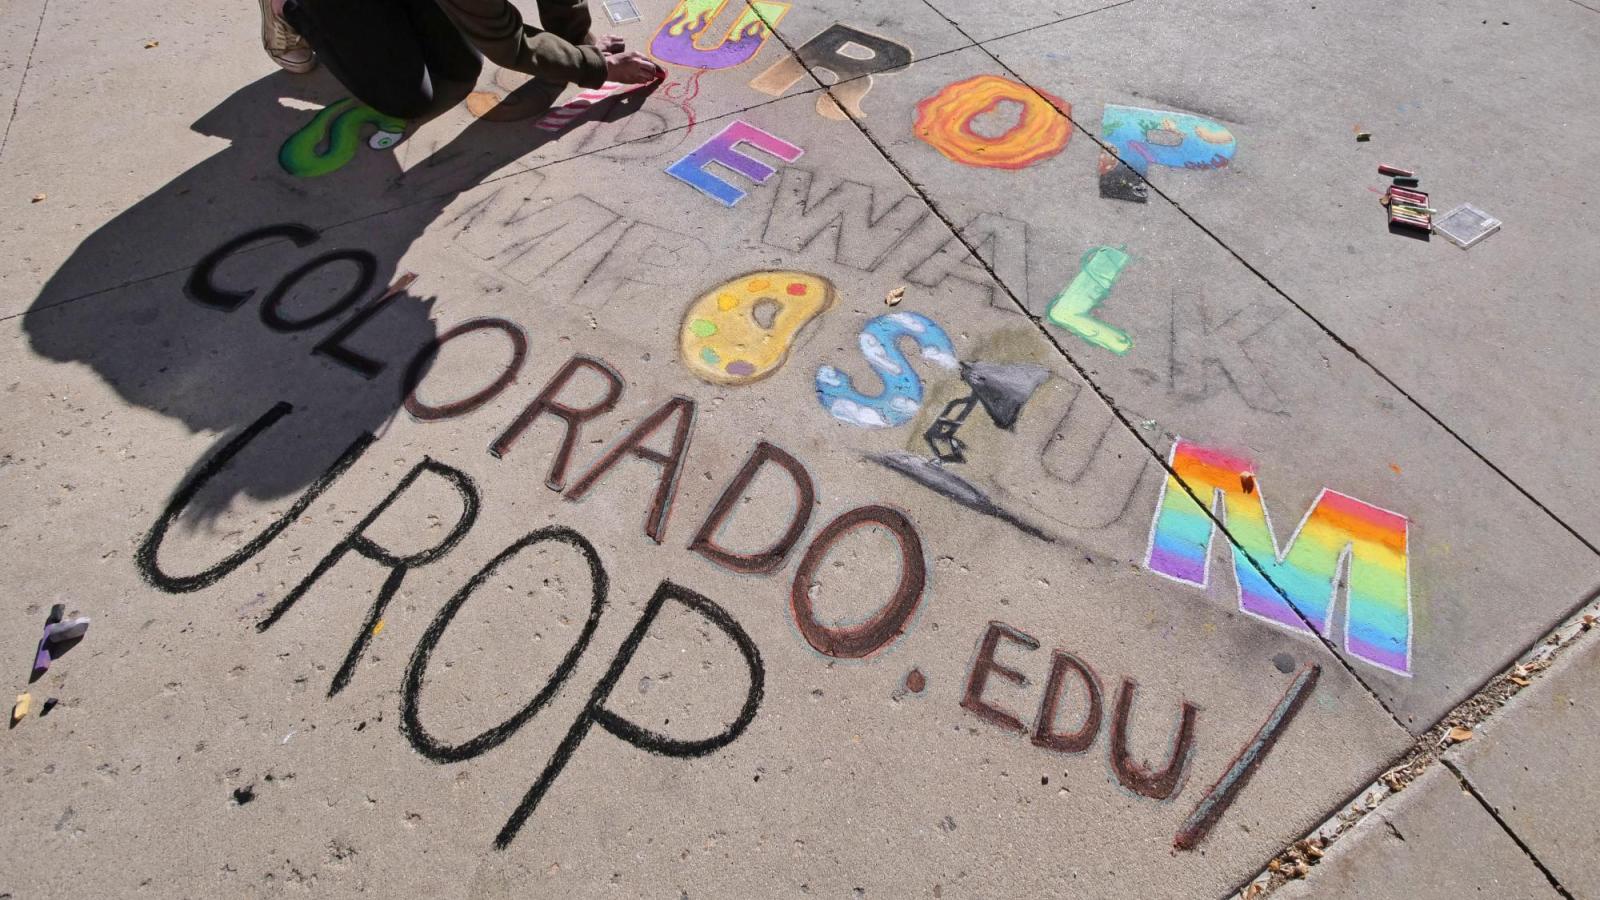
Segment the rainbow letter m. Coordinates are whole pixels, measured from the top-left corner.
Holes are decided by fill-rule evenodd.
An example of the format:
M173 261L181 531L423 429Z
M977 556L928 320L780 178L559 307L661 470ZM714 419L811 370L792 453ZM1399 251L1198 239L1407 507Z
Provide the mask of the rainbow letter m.
M1177 439L1170 454L1171 469L1195 492L1193 497L1172 476L1167 479L1153 520L1145 566L1171 580L1203 588L1208 584L1214 522L1194 499L1207 500L1239 545L1232 550L1241 611L1292 630L1307 631L1307 623L1323 636L1328 634L1341 574L1345 574L1347 605L1344 647L1351 655L1392 672L1410 676L1411 615L1408 566L1408 518L1324 487L1283 550L1279 551L1264 499L1249 461Z

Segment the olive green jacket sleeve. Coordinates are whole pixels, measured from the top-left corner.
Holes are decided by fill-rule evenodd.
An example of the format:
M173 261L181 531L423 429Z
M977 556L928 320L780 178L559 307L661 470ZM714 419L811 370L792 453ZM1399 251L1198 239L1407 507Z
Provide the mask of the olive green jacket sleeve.
M508 0L438 0L439 5L474 46L496 65L552 81L574 82L585 87L600 87L606 79L605 58L596 47L583 44L590 27L590 15L585 0L539 0L538 5L543 30L525 24L519 10Z

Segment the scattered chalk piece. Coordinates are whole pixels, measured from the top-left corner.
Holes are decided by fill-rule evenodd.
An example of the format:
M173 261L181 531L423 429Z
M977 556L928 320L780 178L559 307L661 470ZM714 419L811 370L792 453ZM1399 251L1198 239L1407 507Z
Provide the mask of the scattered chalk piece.
M31 694L24 692L17 696L12 712L11 719L11 726L13 727L29 713L32 701Z

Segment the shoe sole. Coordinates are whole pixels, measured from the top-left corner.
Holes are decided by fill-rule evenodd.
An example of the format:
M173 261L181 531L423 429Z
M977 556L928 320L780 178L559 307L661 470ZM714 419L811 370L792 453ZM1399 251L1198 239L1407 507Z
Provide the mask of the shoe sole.
M305 62L301 63L288 61L274 57L270 57L279 67L288 72L295 74L305 74L311 72L316 68L317 64L315 57Z

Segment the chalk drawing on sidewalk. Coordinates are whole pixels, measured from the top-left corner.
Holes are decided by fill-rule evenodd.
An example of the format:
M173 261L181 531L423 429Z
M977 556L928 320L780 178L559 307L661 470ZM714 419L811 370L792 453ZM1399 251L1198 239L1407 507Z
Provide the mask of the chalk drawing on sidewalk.
M651 39L650 54L661 61L697 69L726 69L745 63L757 54L771 35L771 31L790 9L790 4L771 0L756 0L748 5L738 4L734 8L741 11L725 34L713 45L704 40L710 34L712 23L728 8L729 0L680 0Z
M818 94L815 108L821 116L839 121L866 116L861 103L872 87L874 74L884 74L908 67L914 58L909 48L892 40L836 22L817 34L749 82L751 89L773 96L781 96L812 72L819 70L830 72L835 78L828 90Z
M1101 197L1146 203L1145 179L1152 164L1170 168L1204 170L1225 168L1232 162L1237 149L1237 139L1226 126L1205 117L1180 112L1162 111L1108 104L1103 111L1100 139L1115 149L1121 161L1102 151L1099 166Z
M1066 288L1052 301L1046 313L1050 322L1075 334L1089 343L1120 355L1126 354L1134 344L1125 332L1093 317L1091 313L1108 298L1113 287L1130 260L1129 255L1121 248L1103 246L1090 249L1081 257L1080 270Z
M321 109L307 125L290 136L279 150L279 164L287 173L300 177L317 177L336 171L350 162L357 152L363 128L371 123L376 129L367 142L372 149L385 150L394 146L402 139L407 121L380 112L353 98L346 98Z
M1212 787L1208 789L1174 837L1173 847L1177 850L1192 850L1202 842L1226 810L1245 787L1314 690L1320 677L1321 667L1315 664L1308 664L1300 670L1279 702L1258 731L1234 759L1229 767Z
M1037 364L979 362L962 363L960 369L961 379L972 389L970 394L949 401L939 416L924 433L924 438L939 463L964 463L966 446L956 434L977 406L981 405L997 428L1008 431L1013 430L1024 405L1050 376L1049 370Z
M969 166L1015 170L1029 167L1062 152L1071 137L1070 103L1006 78L984 74L953 83L918 103L913 133L951 160ZM1003 105L1021 107L1016 123L997 136L978 132L973 125L982 115L1000 112Z
M627 84L607 81L600 88L583 91L565 103L550 110L534 122L534 127L548 132L560 132L575 120L590 112L602 101L638 89L651 86L655 82L648 82L641 84Z
M1104 689L1099 676L1088 663L1060 649L1053 651L1050 673L1030 739L1035 746L1067 755L1082 753L1093 747L1102 728ZM1132 677L1124 677L1118 688L1111 719L1108 750L1111 769L1119 784L1140 796L1161 802L1181 793L1193 754L1199 708L1187 700L1181 701L1178 725L1165 764L1157 768L1135 762L1129 748L1130 722L1138 684ZM1030 729L1016 713L983 696L990 676L998 676L1020 687L1029 684L1027 675L996 657L1001 639L1030 652L1041 648L1039 639L1001 621L991 621L980 639L960 707L993 726L1017 733L1028 733ZM1074 732L1062 733L1055 727L1067 674L1075 674L1083 685L1086 709L1081 724Z
M699 296L686 310L681 327L680 348L684 364L695 377L713 384L746 385L770 376L784 364L801 329L832 307L838 295L833 284L827 278L799 271L756 271L727 280Z
M735 120L701 146L667 168L666 172L727 207L732 207L746 196L746 192L707 170L707 165L717 163L760 184L765 182L777 171L773 167L740 151L738 145L747 144L772 155L787 163L796 161L804 152L801 148L741 120Z
M918 313L893 313L872 319L864 327L859 338L859 346L869 365L885 384L883 392L875 396L868 396L856 390L850 377L831 365L825 365L818 369L814 382L819 402L837 419L860 427L883 428L898 426L910 421L921 407L923 396L923 383L897 345L901 338L909 338L917 344L924 360L946 369L957 369L958 362L954 346L942 328L930 319Z
M871 455L866 458L878 465L900 474L946 498L966 508L1009 524L1023 533L1052 544L1056 539L1039 526L1016 515L998 503L980 487L934 459L922 457L908 452L899 451Z
M1409 594L1408 518L1324 487L1280 551L1264 497L1249 460L1179 439L1174 442L1169 461L1173 471L1217 514L1239 545L1232 548L1240 611L1291 631L1329 633L1341 583L1347 600L1345 647L1355 657L1396 674L1411 676L1412 611ZM1168 476L1152 521L1145 566L1156 575L1199 588L1207 587L1215 522L1175 478Z

